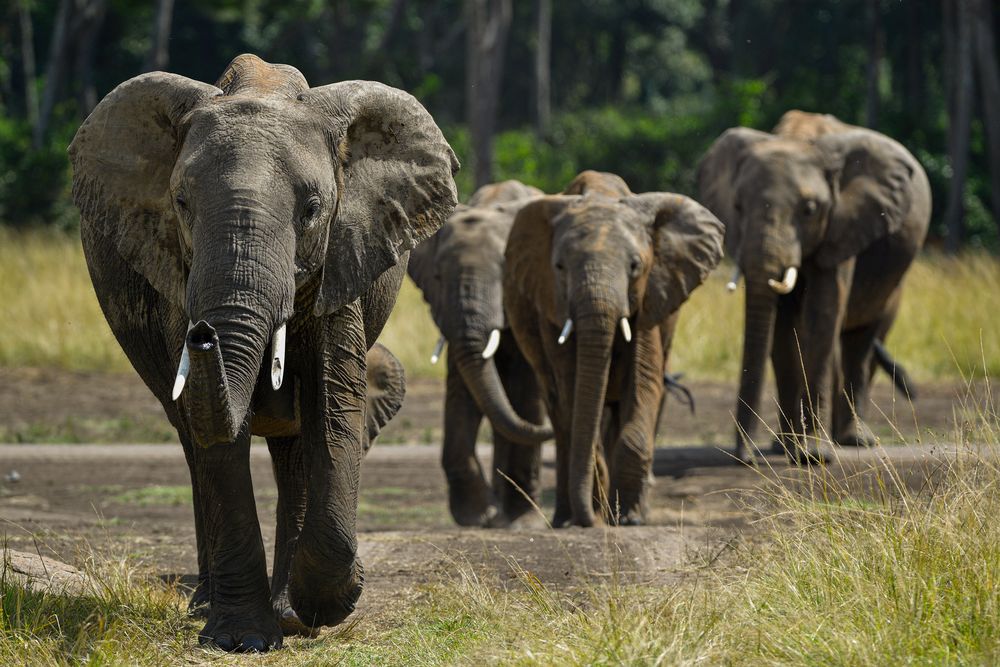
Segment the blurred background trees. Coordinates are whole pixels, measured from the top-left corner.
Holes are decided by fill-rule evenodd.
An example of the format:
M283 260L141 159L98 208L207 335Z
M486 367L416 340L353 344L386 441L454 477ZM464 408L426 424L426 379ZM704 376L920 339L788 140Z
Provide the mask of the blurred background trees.
M411 91L430 109L464 162L458 181L464 197L482 181L515 177L552 192L560 189L579 169L594 168L620 173L636 191L663 189L693 193L693 170L703 150L725 128L741 124L768 130L787 108L823 111L886 133L908 146L927 168L935 194L934 238L951 250L968 243L1000 251L1000 79L996 41L1000 11L988 0L429 0L0 0L0 223L74 226L76 217L68 197L69 170L65 149L82 117L116 84L143 71L165 69L211 83L234 55L247 51L298 67L314 85L350 78L376 79Z

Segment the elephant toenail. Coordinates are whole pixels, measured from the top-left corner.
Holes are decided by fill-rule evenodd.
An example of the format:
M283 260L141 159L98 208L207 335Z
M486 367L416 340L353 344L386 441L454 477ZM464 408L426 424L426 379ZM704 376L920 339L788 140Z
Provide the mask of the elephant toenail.
M251 652L262 653L266 651L268 647L264 638L255 634L244 636L241 642L238 650L241 652Z
M233 651L236 645L232 636L228 634L220 634L214 638L213 643L220 649L228 652Z

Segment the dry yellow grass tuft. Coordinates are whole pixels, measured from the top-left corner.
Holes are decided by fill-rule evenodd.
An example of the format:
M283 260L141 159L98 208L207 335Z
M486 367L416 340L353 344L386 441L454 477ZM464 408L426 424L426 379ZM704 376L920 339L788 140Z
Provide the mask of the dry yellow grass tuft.
M0 366L50 366L82 370L127 370L129 366L104 321L93 292L78 238L54 232L39 231L17 232L0 228L0 303L4 304L0 321ZM917 262L909 275L900 315L887 343L892 353L917 379L926 380L966 377L977 367L992 375L1000 373L1000 293L1000 262L988 254L971 252L955 258L928 253ZM670 366L694 379L736 380L740 368L743 293L728 294L724 287L730 268L721 266L683 307ZM445 365L430 365L429 356L439 335L418 290L407 278L381 339L402 361L410 377L442 377Z

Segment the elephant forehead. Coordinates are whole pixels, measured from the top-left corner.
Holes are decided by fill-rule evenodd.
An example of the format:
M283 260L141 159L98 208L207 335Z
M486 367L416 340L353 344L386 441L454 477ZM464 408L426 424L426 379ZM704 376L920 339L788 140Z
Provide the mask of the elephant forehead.
M569 243L580 248L595 252L620 248L631 244L633 233L642 228L640 216L630 208L622 205L601 203L596 205L585 205L571 210L556 223L556 233Z
M296 151L320 141L325 142L323 124L303 105L284 100L260 99L242 96L233 97L221 96L191 112L187 122L188 128L185 144L204 144L212 146L225 146L233 149L248 145L274 150L282 147L291 151Z

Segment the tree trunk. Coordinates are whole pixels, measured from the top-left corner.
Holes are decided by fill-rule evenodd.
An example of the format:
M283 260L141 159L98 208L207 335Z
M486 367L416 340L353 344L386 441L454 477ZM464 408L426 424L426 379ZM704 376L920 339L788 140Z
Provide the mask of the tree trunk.
M26 113L32 133L32 144L37 147L41 145L38 98L36 86L37 80L32 19L28 5L28 0L21 0L18 5L21 37L21 49L25 94Z
M75 22L74 28L76 52L75 61L75 73L78 86L77 95L80 114L84 117L88 115L97 104L97 94L93 79L93 67L95 52L95 45L101 29L107 8L107 0L95 0L86 5L80 13L79 20Z
M535 64L536 118L536 131L538 135L544 137L548 132L551 116L551 55L552 5L551 0L537 0L537 22Z
M40 148L44 140L69 59L70 23L73 12L73 0L60 0L59 8L56 15L46 71L45 82L39 115L37 130L33 138L33 146L36 150Z
M950 161L952 173L944 219L947 231L946 248L949 252L957 252L964 236L964 208L963 203L964 189L968 168L972 105L974 93L974 85L972 67L972 0L956 0L955 11L955 70L954 101L951 105L950 132Z
M987 147L990 173L992 210L995 223L1000 227L1000 69L998 65L994 31L995 24L992 9L992 0L977 0L977 5L974 24L974 40L976 55L976 63L979 79L983 124L986 131Z
M866 126L873 129L877 127L880 103L881 63L883 58L884 36L878 4L875 0L871 0L867 3L868 21L870 33L867 72L866 121Z
M908 124L908 133L912 133L916 128L923 126L922 120L925 114L923 109L926 89L923 55L923 49L921 11L919 3L911 2L905 4L906 17L905 21L906 41L906 84L905 91L907 107L909 111L907 120Z
M143 71L147 72L164 70L169 64L169 42L171 30L174 0L158 0L154 18L152 33L152 43L144 64Z
M492 181L493 169L492 141L495 132L505 48L512 16L511 0L468 0L466 15L467 41L467 55L466 98L468 122L472 139L474 180L477 188Z

